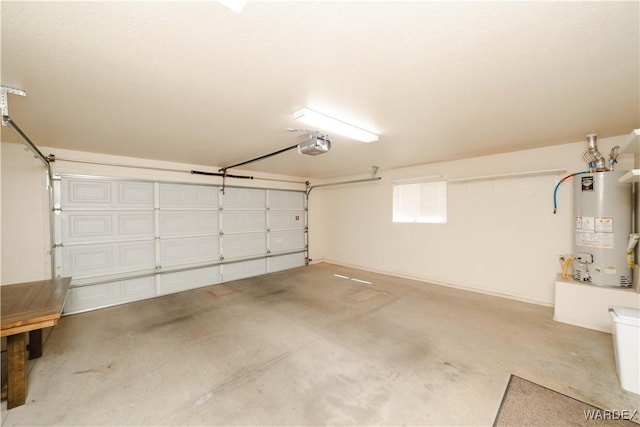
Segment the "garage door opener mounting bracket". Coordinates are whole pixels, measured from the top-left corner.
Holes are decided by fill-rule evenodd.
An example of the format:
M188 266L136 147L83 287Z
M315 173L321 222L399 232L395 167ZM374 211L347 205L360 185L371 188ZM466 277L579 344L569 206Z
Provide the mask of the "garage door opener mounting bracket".
M6 126L12 129L20 138L23 142L47 168L49 189L52 178L51 162L55 161L55 155L45 156L12 119L9 115L8 100L8 94L12 94L22 96L26 96L25 90L2 86L0 88L0 107L2 114L2 126Z

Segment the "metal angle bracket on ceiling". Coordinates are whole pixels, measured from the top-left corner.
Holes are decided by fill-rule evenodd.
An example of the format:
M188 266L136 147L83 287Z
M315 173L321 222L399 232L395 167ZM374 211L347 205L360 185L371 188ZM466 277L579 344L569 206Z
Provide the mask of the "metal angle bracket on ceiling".
M2 125L6 126L4 118L5 116L9 116L8 99L8 93L13 94L21 96L26 96L26 91L20 89L4 86L0 86L0 108L2 113L3 119Z
M26 96L26 92L23 90L4 86L0 86L0 96L2 115L2 125L10 128L19 136L22 141L45 166L47 169L47 188L50 189L50 184L53 176L51 166L51 162L55 161L55 155L45 156L38 148L11 118L9 115L8 106L8 94L13 94L21 96Z

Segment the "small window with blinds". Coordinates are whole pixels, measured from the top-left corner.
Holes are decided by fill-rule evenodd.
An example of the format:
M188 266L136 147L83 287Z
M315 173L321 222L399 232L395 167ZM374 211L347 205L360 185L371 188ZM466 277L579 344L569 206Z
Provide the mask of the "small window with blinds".
M423 182L400 184L394 184L393 189L393 223L433 223L442 224L447 222L447 188L446 181L432 181L428 182Z

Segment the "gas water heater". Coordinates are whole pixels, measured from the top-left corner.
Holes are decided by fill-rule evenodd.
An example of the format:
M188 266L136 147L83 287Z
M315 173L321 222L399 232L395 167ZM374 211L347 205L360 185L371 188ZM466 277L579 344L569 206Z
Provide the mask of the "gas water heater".
M596 135L590 135L586 138L590 148L582 155L589 164L589 171L577 173L574 179L574 202L575 222L573 256L573 278L578 281L598 285L628 287L632 285L633 263L630 259L634 245L637 241L637 235L632 234L633 198L632 184L619 182L620 178L624 173L614 171L619 146L612 149L607 166L604 158L598 151L596 144Z
M632 270L627 261L627 250L632 222L632 192L630 183L620 183L619 179L624 173L607 171L578 175L574 181L575 238L574 243L574 280L601 285L632 286Z

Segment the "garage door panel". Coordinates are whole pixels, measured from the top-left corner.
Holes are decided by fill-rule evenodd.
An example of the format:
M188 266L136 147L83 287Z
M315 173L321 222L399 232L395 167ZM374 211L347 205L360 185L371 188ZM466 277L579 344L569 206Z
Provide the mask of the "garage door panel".
M223 238L223 254L225 258L236 258L260 255L266 255L267 251L266 232L260 233L253 233L230 235L225 235Z
M184 236L208 234L219 234L218 211L161 211L159 215L159 221L160 237L180 236Z
M80 245L76 246L66 246L62 248L63 266L63 276L71 276L77 279L105 275L146 270L155 268L155 244L153 240L149 241Z
M114 241L126 239L141 239L154 237L154 215L152 211L130 212L120 212L62 211L61 215L62 221L62 243L93 243L105 241Z
M61 183L61 201L63 208L98 209L128 209L135 208L142 209L147 208L152 210L154 195L153 183L121 181L112 181L100 179L66 178Z
M89 245L85 246L64 247L62 251L63 256L64 276L72 276L76 278L91 275L94 271L108 273L110 268L114 267L114 246L110 245Z
M283 230L281 231L274 231L270 232L268 237L269 247L269 251L274 252L298 249L303 249L305 246L304 232L301 230Z
M119 286L117 290L117 298L118 302L130 302L153 297L156 293L156 277L152 276L118 282Z
M160 281L158 291L158 295L163 295L182 291L215 284L220 283L220 266L204 268L173 273L169 273L160 275Z
M63 206L86 207L100 206L105 207L114 204L112 192L113 188L113 183L108 181L75 179L64 180L61 188L62 202Z
M266 274L267 270L267 261L265 257L264 259L259 259L227 264L223 265L223 274L225 282L250 277Z
M255 209L266 208L266 190L256 189L236 188L230 187L224 190L226 191L222 197L222 206L226 209Z
M141 266L154 265L155 255L155 246L154 242L143 242L132 244L120 245L120 264L124 267L130 267L135 268L135 266Z
M134 207L146 207L153 208L154 202L154 188L153 183L139 182L122 182L116 181L115 185L117 189L118 203L120 206L129 208Z
M233 211L225 210L222 214L222 228L225 233L249 232L256 231L266 231L266 215L265 211Z
M268 258L268 272L273 272L285 270L305 266L306 261L304 253L302 252L300 253L288 254L284 255L274 256Z
M118 235L120 236L129 238L134 237L154 237L155 224L154 213L150 211L151 212L137 213L120 213L118 216Z
M269 204L269 209L284 209L303 210L305 206L305 194L301 192L274 190L268 190Z
M113 304L115 300L115 288L114 283L105 283L96 285L79 287L70 289L63 311L66 315L67 314L103 307Z
M197 185L169 184L159 183L159 204L160 208L185 208L218 209L219 205L219 187L214 187Z
M284 229L300 228L304 228L304 210L288 210L284 211L269 211L269 227L271 230Z
M70 289L64 309L64 313L68 314L124 303L150 298L156 296L156 278L151 276L142 278L91 285L76 287Z
M77 212L62 212L62 217L63 231L62 238L64 243L72 242L91 241L98 239L111 239L113 235L113 214L105 213Z
M220 240L219 236L208 236L204 237L181 238L169 239L160 239L160 262L162 267L199 263L219 261L220 257Z

